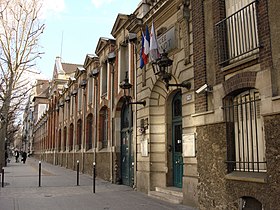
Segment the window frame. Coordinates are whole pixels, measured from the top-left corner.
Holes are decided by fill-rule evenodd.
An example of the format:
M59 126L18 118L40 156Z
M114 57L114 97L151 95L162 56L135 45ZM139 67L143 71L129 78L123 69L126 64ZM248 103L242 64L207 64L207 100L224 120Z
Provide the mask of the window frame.
M224 106L223 106L225 117L227 132L227 158L228 172L230 173L234 171L243 172L266 172L267 168L266 166L265 143L264 133L262 128L263 126L263 121L260 112L261 106L260 108L261 101L259 93L256 89L250 89L241 91L235 94L229 95L224 98Z

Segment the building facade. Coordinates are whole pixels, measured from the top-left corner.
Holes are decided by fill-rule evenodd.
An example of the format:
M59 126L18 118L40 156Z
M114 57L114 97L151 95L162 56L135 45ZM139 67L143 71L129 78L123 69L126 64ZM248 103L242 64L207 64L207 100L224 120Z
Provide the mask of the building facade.
M36 154L40 158L52 163L75 169L79 160L82 172L91 174L93 162L96 166L98 177L116 183L127 185L153 196L164 196L162 189L177 192L179 202L202 209L279 209L279 159L280 81L279 53L277 36L280 27L276 17L277 10L280 6L276 1L257 0L158 0L156 1L142 1L131 15L119 14L112 28L113 39L101 37L97 45L95 55L87 54L83 65L75 66L69 75L62 72L57 66L49 94L49 108L47 114L42 117L34 133L37 146ZM143 65L140 52L143 48L145 39L150 39L150 46L155 35L158 47L158 57L150 51L149 62ZM148 27L149 37L146 31ZM62 75L60 79L58 72Z

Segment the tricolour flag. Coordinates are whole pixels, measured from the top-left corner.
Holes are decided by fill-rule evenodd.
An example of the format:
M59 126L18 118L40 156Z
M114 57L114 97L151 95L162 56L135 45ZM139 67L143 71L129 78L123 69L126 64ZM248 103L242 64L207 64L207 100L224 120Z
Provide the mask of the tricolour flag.
M148 26L146 24L146 29L144 39L144 48L142 56L143 56L144 64L147 64L149 59L147 58L149 58L150 46L150 38Z
M142 69L143 68L145 64L143 59L144 49L144 35L142 31L142 39L141 43L140 56L140 68Z
M151 61L155 61L160 58L160 53L159 53L157 40L154 26L154 25L153 21L152 24L150 36L151 37L150 42L150 57Z

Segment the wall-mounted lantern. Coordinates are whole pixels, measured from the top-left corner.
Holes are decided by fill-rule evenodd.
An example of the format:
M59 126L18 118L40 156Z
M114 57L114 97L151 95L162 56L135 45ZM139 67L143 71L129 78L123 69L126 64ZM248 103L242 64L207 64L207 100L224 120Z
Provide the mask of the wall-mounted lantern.
M127 104L140 104L144 106L146 105L146 101L144 100L145 101L131 102L130 90L132 87L132 83L131 85L128 81L127 73L126 71L126 76L124 80L121 82L119 86L120 86L120 88L124 90L124 98Z
M70 96L68 94L65 98L65 102L69 103L70 101Z
M116 57L116 55L114 51L113 51L109 53L108 52L107 60L109 64L113 65L115 61Z
M153 70L155 75L159 76L159 77L165 84L167 91L171 85L172 86L187 88L189 90L191 87L191 83L188 81L183 81L182 83L178 84L171 84L169 83L171 79L172 79L171 74L168 70L171 65L173 64L173 59L172 61L169 57L168 59L168 53L164 50L159 59L156 60L153 64Z
M76 96L78 92L78 91L79 90L75 89L71 92L71 96L76 97Z
M64 102L62 100L59 104L59 107L63 108L64 106Z
M82 89L85 89L87 84L87 80L85 79L83 79L82 81L81 79L80 86Z
M90 73L90 77L94 77L96 79L99 74L99 70L100 69L97 68L93 69Z

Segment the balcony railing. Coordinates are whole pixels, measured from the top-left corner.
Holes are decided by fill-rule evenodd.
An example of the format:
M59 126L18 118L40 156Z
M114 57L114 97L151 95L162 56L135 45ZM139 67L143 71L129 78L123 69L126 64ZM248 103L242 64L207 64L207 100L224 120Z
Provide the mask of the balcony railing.
M253 2L244 7L216 24L219 61L220 64L227 64L239 60L243 59L254 54L258 53L259 45L258 33L257 24L257 12L256 8L257 4L257 1L253 1Z

